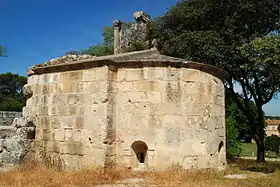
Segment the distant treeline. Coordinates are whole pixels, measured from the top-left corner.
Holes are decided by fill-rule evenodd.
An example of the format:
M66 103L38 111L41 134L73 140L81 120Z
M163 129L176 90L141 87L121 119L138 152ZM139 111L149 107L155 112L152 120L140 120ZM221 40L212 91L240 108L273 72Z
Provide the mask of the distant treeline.
M265 119L276 120L280 120L280 116L266 116Z

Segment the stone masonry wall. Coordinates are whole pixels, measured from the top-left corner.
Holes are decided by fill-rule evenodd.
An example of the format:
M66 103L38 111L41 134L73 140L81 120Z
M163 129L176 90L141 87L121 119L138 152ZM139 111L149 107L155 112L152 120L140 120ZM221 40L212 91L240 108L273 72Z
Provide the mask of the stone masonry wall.
M145 162L146 167L152 168L163 169L169 167L174 164L180 164L184 169L197 168L214 168L223 167L226 163L225 146L222 145L225 143L224 92L223 82L219 79L205 72L193 69L160 67L137 68L139 69L127 68L119 69L117 77L118 87L118 92L116 102L116 107L117 145L116 154L120 163L133 168L137 168L139 164L135 152L132 148L133 142L142 142L146 144L148 148L146 155Z
M20 112L11 112L1 111L0 114L0 170L5 169L9 169L9 168L21 163L26 157L31 150L33 141L35 137L35 128L32 122L25 119L26 118L20 117L23 114Z
M85 70L70 71L58 73L54 73L38 75L34 75L28 78L28 84L32 87L33 93L32 97L27 100L27 104L23 111L25 117L34 116L34 122L37 126L35 143L36 157L44 163L48 165L55 165L65 169L69 169L83 167L84 164L89 165L103 165L106 148L103 142L106 135L108 100L107 67L102 67Z
M226 165L225 146L225 116L223 79L226 72L214 67L194 62L190 62L162 55L156 49L129 53L105 57L98 57L91 59L55 65L38 66L29 71L28 83L25 87L25 92L28 97L26 106L23 110L23 116L27 119L32 119L36 127L36 135L34 148L36 158L43 163L57 166L63 169L78 169L82 167L117 164L133 168L150 168L163 169L176 164L186 169L193 168L222 168Z

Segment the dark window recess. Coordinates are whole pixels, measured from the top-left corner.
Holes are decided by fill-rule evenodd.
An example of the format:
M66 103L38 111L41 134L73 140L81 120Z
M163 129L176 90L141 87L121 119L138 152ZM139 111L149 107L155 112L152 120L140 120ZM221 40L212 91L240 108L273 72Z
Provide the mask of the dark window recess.
M139 141L135 141L131 146L131 147L133 150L140 164L141 163L145 163L145 161L147 153L148 147L145 142Z

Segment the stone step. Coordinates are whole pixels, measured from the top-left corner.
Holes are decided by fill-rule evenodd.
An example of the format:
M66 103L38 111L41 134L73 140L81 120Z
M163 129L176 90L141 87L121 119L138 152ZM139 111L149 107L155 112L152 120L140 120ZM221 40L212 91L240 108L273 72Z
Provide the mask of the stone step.
M133 171L145 171L147 169L144 163L139 163L137 168L134 168Z

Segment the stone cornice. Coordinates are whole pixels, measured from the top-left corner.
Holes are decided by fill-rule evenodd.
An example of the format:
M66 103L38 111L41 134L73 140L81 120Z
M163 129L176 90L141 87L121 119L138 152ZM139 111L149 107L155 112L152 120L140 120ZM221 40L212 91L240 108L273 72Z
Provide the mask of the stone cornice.
M155 67L167 67L184 68L188 68L197 69L211 74L215 76L224 81L226 75L226 71L211 65L189 61L183 59L162 55L155 48L150 50L139 51L133 52L120 54L107 56L98 57L94 57L94 58L76 61L53 65L42 65L38 67L33 68L28 71L28 75L30 76L34 74L41 74L59 72L79 70L105 66L112 66L117 69L120 68L132 68Z

